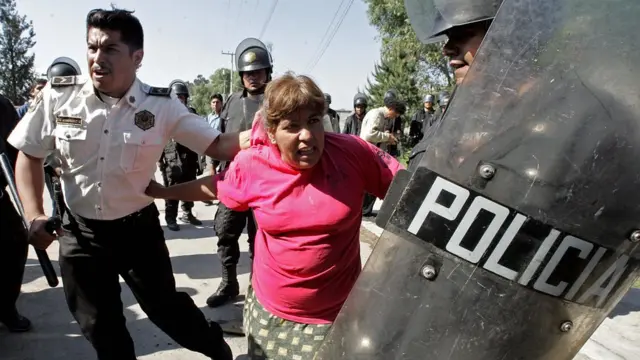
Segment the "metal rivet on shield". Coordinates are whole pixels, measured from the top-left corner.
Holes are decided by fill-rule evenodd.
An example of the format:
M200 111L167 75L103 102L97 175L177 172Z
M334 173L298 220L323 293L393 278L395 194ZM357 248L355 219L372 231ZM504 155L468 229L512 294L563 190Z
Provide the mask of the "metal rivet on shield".
M485 179L491 179L495 174L496 170L492 165L486 164L484 164L479 167L478 171L480 176Z
M632 232L629 238L630 241L634 243L640 242L640 230L636 230Z
M569 332L573 327L573 323L570 321L566 321L561 324L560 329L563 332Z
M436 270L433 266L429 265L425 265L421 270L421 275L427 279L430 280L436 279L435 278L437 274Z
M135 99L136 100L134 96L130 96L129 99L129 100L131 103L135 103Z

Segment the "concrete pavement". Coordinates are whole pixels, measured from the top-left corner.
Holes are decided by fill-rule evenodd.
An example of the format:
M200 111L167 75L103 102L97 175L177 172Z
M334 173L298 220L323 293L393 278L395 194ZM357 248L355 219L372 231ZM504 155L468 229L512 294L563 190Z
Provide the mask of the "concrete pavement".
M10 334L0 325L0 360L45 360L94 359L95 355L89 344L81 335L77 325L69 313L65 303L62 287L49 288L39 267L35 254L31 249L24 278L23 293L19 301L19 309L34 322L34 328L31 332L22 334ZM215 250L217 239L211 230L215 207L207 207L202 203L195 203L194 212L204 222L203 226L182 225L182 230L178 232L165 231L178 287L191 295L196 303L211 320L228 320L240 316L242 306L230 305L217 309L209 309L205 303L206 299L217 287L220 281L220 266ZM640 358L640 289L634 289L625 298L585 346L575 360L636 360ZM138 356L141 360L196 360L207 359L199 354L182 349L150 322L138 305L127 286L122 284L122 299L128 327L135 342ZM363 261L369 256L375 237L383 231L372 224L365 221L361 245ZM248 284L248 247L245 233L241 239L241 262L238 270L241 287L245 289ZM243 359L246 348L246 339L242 337L228 337L228 341L237 359ZM58 246L55 242L47 251L58 273ZM158 200L158 207L163 213L164 203ZM50 210L50 203L45 195L45 202ZM161 213L161 219L164 225L164 217Z

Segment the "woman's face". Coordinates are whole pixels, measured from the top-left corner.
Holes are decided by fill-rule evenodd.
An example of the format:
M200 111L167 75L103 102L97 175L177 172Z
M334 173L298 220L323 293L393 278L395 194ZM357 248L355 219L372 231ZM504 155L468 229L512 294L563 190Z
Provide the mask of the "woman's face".
M311 168L319 162L324 148L324 130L322 122L322 114L313 113L309 110L304 109L293 113L287 116L279 122L276 128L271 130L269 135L271 142L276 144L280 151L282 160L294 168L302 170Z

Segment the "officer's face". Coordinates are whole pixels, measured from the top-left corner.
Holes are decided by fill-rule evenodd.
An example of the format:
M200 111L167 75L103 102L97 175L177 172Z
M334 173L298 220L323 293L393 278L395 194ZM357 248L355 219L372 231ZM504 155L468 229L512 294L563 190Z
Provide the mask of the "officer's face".
M425 109L430 110L433 108L433 103L429 101L427 102L425 102L424 105Z
M487 26L484 22L479 24L473 24L466 26L455 27L447 32L448 40L444 47L443 51L444 55L450 57L450 66L454 69L456 84L460 84L466 75L468 70L487 31Z
M143 55L143 49L132 51L128 45L121 41L121 35L119 31L106 30L95 28L90 28L87 34L87 57L90 73L93 81L93 85L100 91L110 96L117 97L123 96L128 90L136 75L136 71L142 61Z
M213 99L212 99L210 104L211 108L214 113L219 114L222 108L222 103L219 99L215 98Z
M365 106L363 105L357 105L355 108L355 114L359 116L362 116L364 114L365 110Z
M271 130L269 135L275 142L280 151L282 160L291 166L297 169L308 169L317 164L321 157L324 147L324 130L322 122L322 114L315 114L308 110L304 109L296 112L288 116L280 121L275 129Z
M186 96L182 95L177 95L177 97L181 103L185 105L187 104L187 100Z
M267 82L267 73L266 69L260 69L258 70L243 72L242 79L245 88L251 91L257 90L265 86Z

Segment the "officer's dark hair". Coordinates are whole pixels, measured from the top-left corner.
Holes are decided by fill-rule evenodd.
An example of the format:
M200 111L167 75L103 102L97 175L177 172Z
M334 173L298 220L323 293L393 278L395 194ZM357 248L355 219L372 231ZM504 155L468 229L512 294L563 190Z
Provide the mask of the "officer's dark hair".
M392 97L389 97L384 99L384 106L390 109L393 109L399 115L404 115L406 111L406 105L400 100L396 98Z
M222 103L223 102L223 98L221 94L217 93L216 93L212 95L211 95L210 99L210 103L214 98L217 99Z
M95 28L105 30L120 31L121 41L128 45L131 52L142 49L144 44L144 35L142 26L139 20L133 15L133 11L118 9L112 6L112 10L98 9L91 10L88 14L86 19L87 31L87 37L91 28Z

